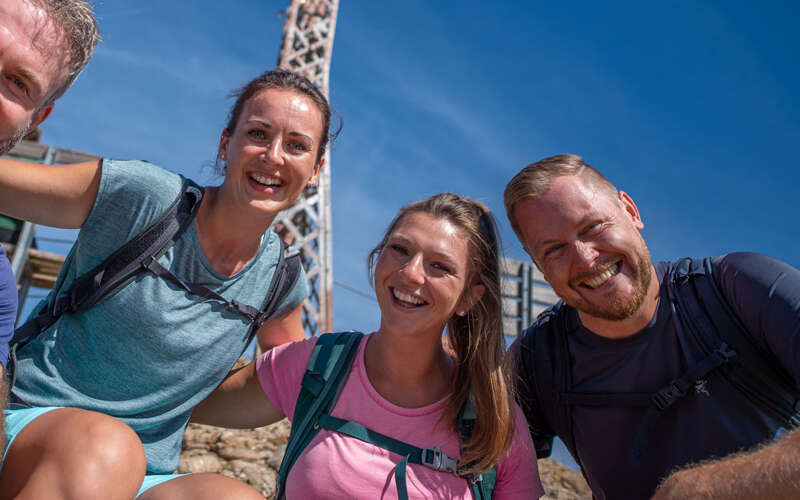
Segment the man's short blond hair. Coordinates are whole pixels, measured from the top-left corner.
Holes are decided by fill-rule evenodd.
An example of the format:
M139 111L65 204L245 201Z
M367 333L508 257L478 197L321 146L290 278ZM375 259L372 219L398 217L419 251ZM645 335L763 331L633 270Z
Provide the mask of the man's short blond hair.
M43 105L50 104L63 95L88 63L100 38L97 25L92 6L85 0L29 0L33 3L46 10L55 25L63 31L63 35L68 47L67 73L64 79Z
M516 235L522 241L523 236L514 215L515 206L524 200L539 198L547 192L556 178L566 176L580 176L588 183L611 196L616 197L618 193L617 188L601 173L584 161L582 157L572 154L563 154L549 157L528 165L513 177L506 187L504 194L504 200L507 216Z

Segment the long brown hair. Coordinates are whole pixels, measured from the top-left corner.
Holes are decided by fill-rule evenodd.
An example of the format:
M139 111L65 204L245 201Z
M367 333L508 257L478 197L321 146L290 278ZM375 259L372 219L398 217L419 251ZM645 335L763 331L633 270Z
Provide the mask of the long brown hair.
M377 259L395 228L404 217L412 213L423 213L446 220L460 229L468 241L470 269L464 294L474 285L481 284L485 290L481 298L464 316L454 315L447 322L448 339L455 355L456 367L451 396L442 418L454 425L461 409L468 399L472 397L477 419L470 440L463 445L459 466L465 468L463 473L478 473L495 467L505 456L512 440L514 414L512 410L511 384L506 364L504 342L502 331L499 259L499 239L494 218L486 206L479 202L451 193L441 193L402 208L387 229L381 241L368 255L368 269L371 280Z

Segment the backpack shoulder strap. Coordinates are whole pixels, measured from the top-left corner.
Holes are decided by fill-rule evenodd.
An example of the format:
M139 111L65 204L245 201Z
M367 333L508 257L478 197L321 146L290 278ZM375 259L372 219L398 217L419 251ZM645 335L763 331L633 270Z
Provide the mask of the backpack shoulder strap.
M530 396L535 398L540 413L545 419L549 429L536 429L536 423L529 422L533 436L539 431L545 433L552 432L561 439L579 466L580 462L574 439L571 405L565 398L572 386L570 361L567 340L567 316L570 309L560 300L559 302L539 315L534 325L529 329L521 350L522 367L527 373L527 383L533 385ZM552 449L552 439L542 440L535 440L537 456L541 458L550 456Z
M468 481L474 500L488 500L492 498L492 494L495 486L497 472L496 467L477 475L466 475L458 473L459 477L463 477ZM464 445L471 439L477 418L474 407L474 403L471 394L462 407L456 420L456 430L458 434L463 456Z
M203 189L189 179L184 179L181 190L176 198L164 212L137 235L88 272L76 278L68 290L57 298L53 298L41 310L39 314L16 329L12 344L26 343L53 324L63 313L78 313L89 309L98 303L112 296L132 281L145 270L144 265L151 260L159 257L178 240L194 218L202 200Z
M243 353L246 351L261 326L272 318L282 302L295 286L300 276L302 265L300 252L281 240L280 245L278 262L260 310L251 324Z
M800 391L772 353L764 349L747 331L725 297L713 272L711 257L697 260L685 258L678 263L669 285L674 289L675 301L687 323L688 329L707 352L721 344L728 345L736 354L727 365L722 367L722 374L753 404L779 420L788 429L800 427L800 413L799 409Z
M311 353L298 397L292 421L292 428L282 463L278 475L275 498L280 499L285 497L285 481L292 466L310 441L319 430L318 419L324 413L328 413L333 408L353 361L363 334L358 332L341 332L321 335Z

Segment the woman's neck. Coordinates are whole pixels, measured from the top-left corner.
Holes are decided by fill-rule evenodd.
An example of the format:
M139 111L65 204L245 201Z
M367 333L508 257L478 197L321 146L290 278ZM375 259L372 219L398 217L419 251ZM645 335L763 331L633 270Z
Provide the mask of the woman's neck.
M365 367L371 384L380 395L392 403L405 408L415 408L430 405L450 394L454 368L453 359L442 349L442 337L410 335L393 335L381 329L370 337L365 349Z
M204 255L212 267L218 272L227 276L231 276L242 270L255 256L259 251L262 236L269 227L274 218L254 218L235 210L232 204L227 204L220 201L220 192L218 187L206 187L204 196L195 219L195 224L200 245Z

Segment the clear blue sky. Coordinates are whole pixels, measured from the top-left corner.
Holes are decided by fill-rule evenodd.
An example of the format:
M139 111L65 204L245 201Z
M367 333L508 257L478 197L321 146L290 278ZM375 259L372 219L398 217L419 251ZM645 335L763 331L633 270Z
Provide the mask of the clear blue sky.
M645 220L645 238L655 259L710 255L739 250L760 251L800 267L800 226L796 219L800 177L794 152L800 137L798 66L793 58L800 48L796 26L798 4L787 2L567 2L407 1L341 0L331 74L332 103L344 118L344 130L332 150L334 279L370 293L364 262L367 253L399 206L440 191L453 191L483 200L498 214L507 257L525 258L505 219L501 195L506 182L525 164L563 152L579 153L635 199ZM95 5L104 39L89 66L43 126L43 143L118 158L142 158L206 183L216 182L209 168L230 104L225 94L276 63L282 27L277 14L289 1L103 1ZM378 324L377 305L340 287L334 287L335 328L373 330ZM46 244L42 247L63 252L65 248Z

